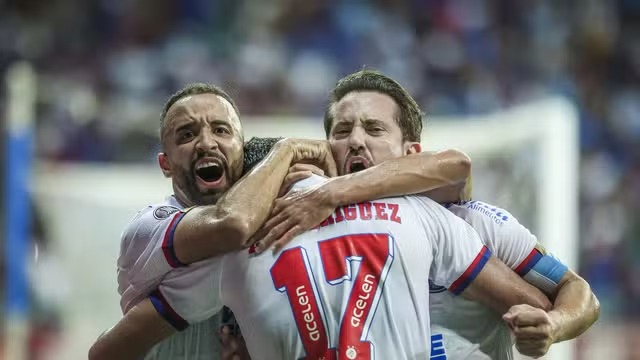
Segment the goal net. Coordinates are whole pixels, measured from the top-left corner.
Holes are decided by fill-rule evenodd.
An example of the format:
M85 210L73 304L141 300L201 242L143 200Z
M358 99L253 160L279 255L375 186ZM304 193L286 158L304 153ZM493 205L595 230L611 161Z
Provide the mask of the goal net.
M171 192L170 181L164 178L154 163L140 165L39 164L33 186L38 207L43 215L52 245L50 252L58 258L57 265L41 268L33 267L32 275L34 283L47 287L52 303L60 307L64 321L62 342L51 359L65 359L86 357L86 351L101 332L113 324L120 316L116 286L116 260L121 232L135 213L148 204L160 201ZM546 247L571 267L576 267L577 257L576 229L577 225L577 182L578 148L575 110L567 101L554 98L487 115L456 118L429 117L423 135L424 149L431 150L458 148L469 154L473 162L473 197L498 205L508 210L536 234ZM257 117L243 120L247 140L252 136L271 136L325 138L320 119L303 118ZM573 341L554 345L546 359L557 360L573 359Z

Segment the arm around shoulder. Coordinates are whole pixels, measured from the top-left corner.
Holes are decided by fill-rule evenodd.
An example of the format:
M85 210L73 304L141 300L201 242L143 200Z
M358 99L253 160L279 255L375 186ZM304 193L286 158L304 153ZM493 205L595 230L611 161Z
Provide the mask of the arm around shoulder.
M187 212L176 228L173 237L176 257L182 263L186 264L234 251L240 250L248 245L248 240L252 234L246 216L237 212L233 213L228 211L220 206L213 205L196 207Z

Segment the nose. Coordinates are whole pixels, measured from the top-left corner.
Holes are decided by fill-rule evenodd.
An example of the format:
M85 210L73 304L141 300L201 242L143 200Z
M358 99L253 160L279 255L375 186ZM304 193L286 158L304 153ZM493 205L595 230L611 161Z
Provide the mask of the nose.
M215 137L212 132L207 129L203 129L200 134L198 141L196 145L196 149L199 154L205 154L214 150L218 149L218 144Z
M365 146L365 137L366 135L364 129L356 125L352 130L349 136L348 141L349 149L353 152L357 152L363 150Z

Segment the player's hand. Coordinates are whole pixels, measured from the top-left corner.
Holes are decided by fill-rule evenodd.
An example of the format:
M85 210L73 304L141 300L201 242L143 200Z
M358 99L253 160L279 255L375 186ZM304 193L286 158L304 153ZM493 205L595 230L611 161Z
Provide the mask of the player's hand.
M552 319L546 311L526 304L512 306L507 313L503 315L503 319L508 323L515 337L516 347L521 354L532 357L537 358L546 354L550 346L555 342L554 333L555 326Z
M251 359L243 337L240 335L234 335L231 326L225 325L220 330L219 334L221 341L221 360L249 360Z
M280 190L279 197L281 197L287 193L293 184L299 181L307 178L313 175L325 176L325 171L313 164L301 163L297 163L290 167L287 175L284 180Z
M285 139L285 143L291 150L293 154L292 163L306 162L313 161L320 165L326 175L332 177L337 175L337 168L331 150L329 142L325 140L295 139Z
M310 187L299 191L292 192L275 201L273 210L270 218L256 234L256 237L259 241L256 247L258 254L273 246L273 252L278 252L281 248L287 244L296 236L315 227L332 214L335 209L334 203L324 183L317 186Z

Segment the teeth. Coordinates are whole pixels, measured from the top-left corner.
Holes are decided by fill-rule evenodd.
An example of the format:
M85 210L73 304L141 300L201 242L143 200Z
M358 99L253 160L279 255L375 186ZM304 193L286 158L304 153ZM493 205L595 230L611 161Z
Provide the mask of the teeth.
M205 162L198 164L197 163L196 170L197 170L208 167L216 166L220 166L217 163L209 161L210 162Z

